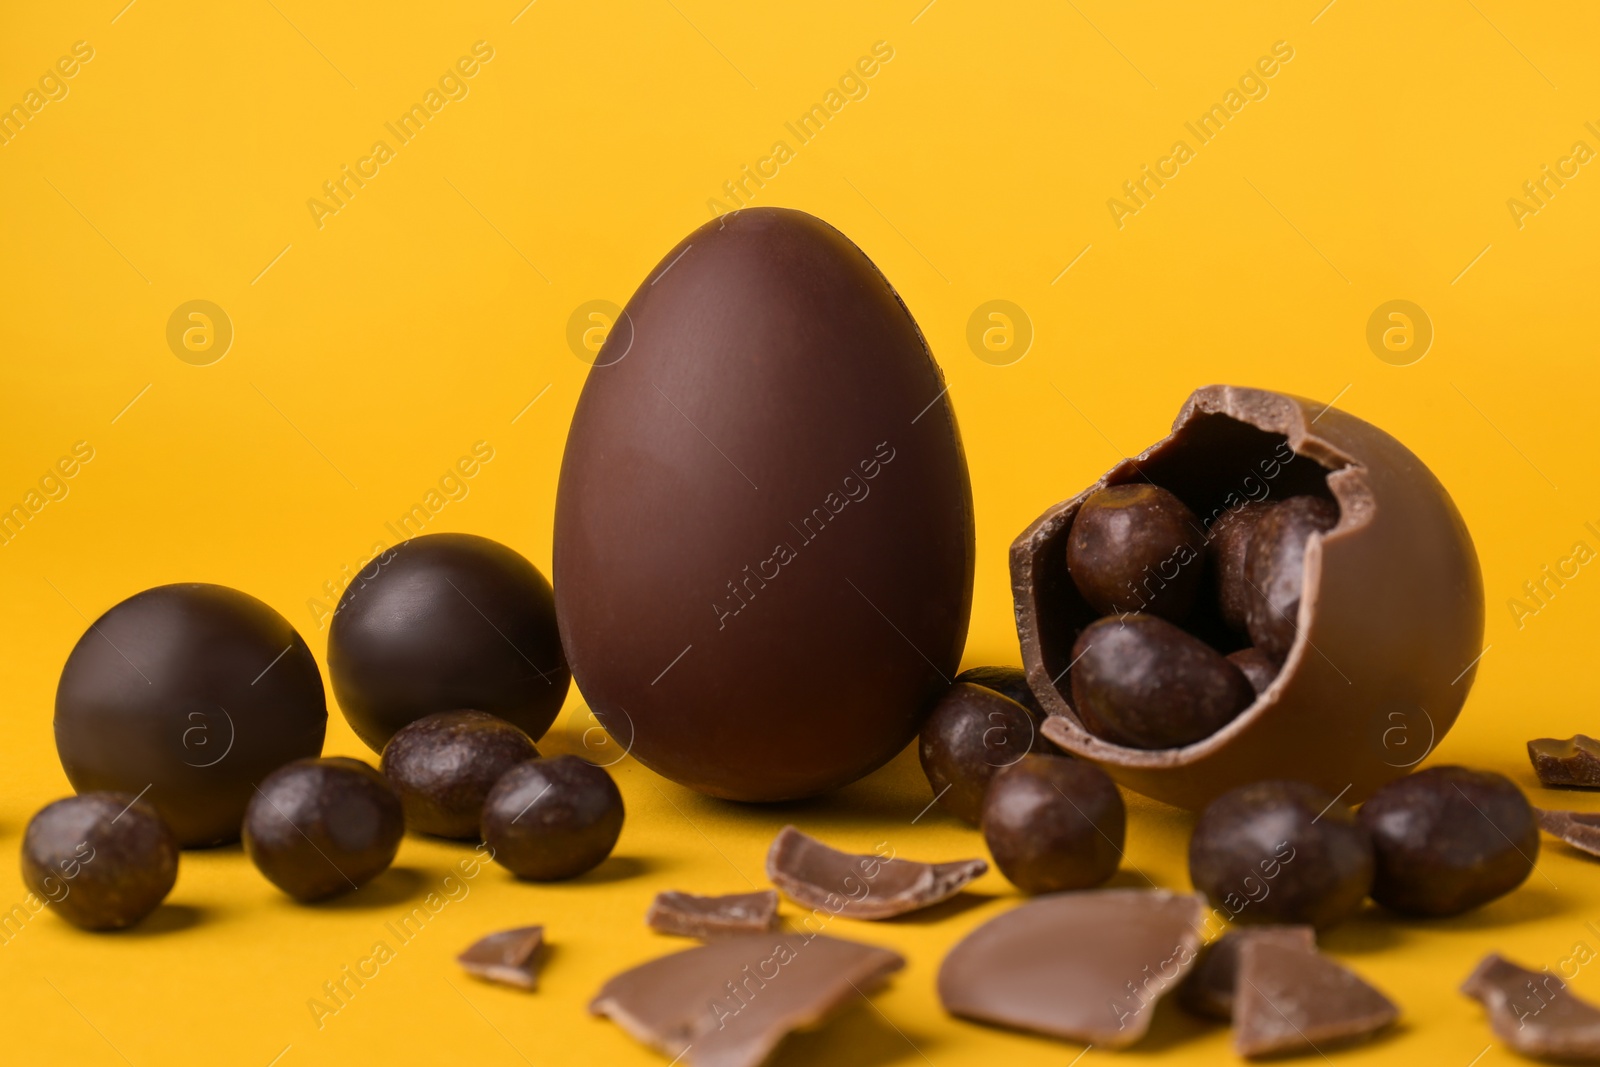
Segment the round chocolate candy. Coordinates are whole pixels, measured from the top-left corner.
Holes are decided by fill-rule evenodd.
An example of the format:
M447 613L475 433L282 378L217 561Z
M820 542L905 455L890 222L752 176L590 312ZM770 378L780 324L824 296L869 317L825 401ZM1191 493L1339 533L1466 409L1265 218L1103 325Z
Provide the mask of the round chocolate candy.
M980 666L967 669L955 677L954 684L966 683L985 687L1005 696L1027 708L1035 719L1042 720L1045 714L1030 686L1025 672L1021 667L1003 666Z
M981 817L984 795L998 771L1017 762L1038 745L1054 750L1038 736L1038 719L1031 710L997 691L981 685L956 682L936 704L921 734L918 748L922 767L941 807L958 818L976 827Z
M1074 647L1071 680L1074 707L1081 722L1094 735L1120 745L1145 749L1173 748L1202 740L1228 723L1254 700L1254 689L1240 669L1202 641L1163 619L1146 614L1103 618L1084 629Z
M22 875L28 888L70 923L87 930L113 930L131 926L156 909L175 885L179 860L179 843L154 807L128 793L89 792L51 803L37 813L26 827L21 852Z
M399 729L427 715L462 708L475 708L506 719L536 739L545 733L563 704L571 678L560 645L551 585L531 563L507 546L473 534L443 533L420 536L399 544L377 559L377 576L345 590L328 632L328 664L336 701L360 739L379 753Z
M1246 611L1248 629L1255 646L1280 662L1288 653L1296 636L1303 588L1306 550L1311 538L1335 528L1339 515L1336 505L1325 499L1313 496L1295 496L1273 507L1259 520L1251 537L1246 564L1246 575L1251 594Z
M1264 781L1233 789L1207 806L1196 822L1189 848L1190 881L1235 923L1287 923L1329 927L1355 914L1374 883L1373 841L1350 809L1319 787L1300 781Z
M1082 492L1050 508L1016 538L1010 550L1017 630L1030 683L1048 715L1040 732L1066 751L1095 762L1129 789L1195 811L1229 789L1265 778L1306 779L1353 804L1405 772L1413 761L1396 750L1401 734L1430 752L1451 728L1469 691L1483 646L1483 585L1472 540L1448 493L1418 457L1381 429L1319 401L1228 385L1198 389L1178 412L1170 435L1116 467ZM1285 501L1298 495L1331 499L1340 512L1338 526L1312 539L1303 557L1297 632L1273 684L1222 730L1181 748L1141 750L1098 738L1076 715L1064 691L1077 637L1099 614L1078 592L1065 565L1066 546L1078 509L1102 487L1147 480L1173 492L1208 525L1251 500ZM1203 601L1184 624L1224 652L1234 651L1211 633L1224 628L1219 611Z
M1231 630L1246 632L1248 607L1255 595L1246 575L1248 550L1256 525L1274 505L1261 501L1250 501L1228 509L1213 521L1207 530L1207 549L1210 560L1209 577L1212 593L1221 619Z
M299 760L278 769L262 781L246 812L241 833L246 854L267 879L297 901L312 902L356 890L390 867L403 837L405 826L399 797L384 776L363 761L341 757Z
M1116 870L1121 859L1126 819L1124 802L1112 779L1094 765L1060 756L1029 755L994 776L982 809L982 830L992 856L1002 873L1021 890L1029 894L1088 888L1105 882Z
M1531 873L1541 845L1535 812L1519 788L1503 775L1456 766L1435 766L1390 783L1373 795L1360 809L1360 822L1371 834L1376 852L1376 876L1371 895L1378 904L1401 914L1425 917L1455 916L1484 904L1519 887Z
M1171 492L1151 484L1133 483L1100 489L1084 501L1073 522L1066 546L1066 567L1080 594L1095 610L1106 615L1142 612L1173 621L1183 620L1193 607L1203 574L1202 527L1190 509Z
M481 828L482 838L492 850L493 858L521 878L537 881L552 881L577 877L598 865L613 851L624 821L623 799L608 772L574 756L565 755L548 759L531 760L511 769L497 782L484 806Z
M1257 695L1265 691L1275 679L1279 670L1279 663L1258 648L1250 647L1229 654L1224 658L1242 672Z
M521 729L498 717L474 709L431 714L408 725L396 733L382 751L381 770L396 789L404 808L406 827L416 832L454 839L477 839L485 801L497 781L512 767L540 756L533 742Z
M157 586L111 607L80 639L65 664L57 690L54 729L58 752L67 777L78 792L109 790L143 796L160 814L184 848L235 841L255 784L283 763L320 754L328 716L320 672L309 649L287 620L263 602L229 587L196 583Z

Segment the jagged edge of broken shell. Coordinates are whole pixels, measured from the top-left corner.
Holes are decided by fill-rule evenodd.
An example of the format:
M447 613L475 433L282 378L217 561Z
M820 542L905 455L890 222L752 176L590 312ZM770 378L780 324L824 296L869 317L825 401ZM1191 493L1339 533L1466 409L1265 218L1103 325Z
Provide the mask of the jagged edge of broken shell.
M1171 768L1195 763L1222 748L1274 706L1284 685L1306 655L1305 625L1315 610L1321 587L1324 542L1341 540L1369 524L1374 504L1364 466L1314 432L1314 423L1327 408L1293 395L1241 387L1212 385L1193 391L1178 413L1168 435L1139 454L1121 461L1080 493L1049 508L1012 542L1011 557L1018 632L1029 684L1049 715L1040 730L1048 740L1085 759L1136 768ZM1185 448L1176 438L1197 417L1221 414L1268 433L1283 434L1294 452L1328 470L1327 485L1341 512L1336 526L1308 542L1304 564L1304 583L1294 644L1274 680L1244 711L1215 733L1189 745L1170 749L1142 749L1123 746L1101 739L1083 728L1049 675L1039 641L1037 618L1039 607L1024 587L1045 544L1059 536L1088 496L1109 485L1138 479L1140 466L1154 456L1175 447Z

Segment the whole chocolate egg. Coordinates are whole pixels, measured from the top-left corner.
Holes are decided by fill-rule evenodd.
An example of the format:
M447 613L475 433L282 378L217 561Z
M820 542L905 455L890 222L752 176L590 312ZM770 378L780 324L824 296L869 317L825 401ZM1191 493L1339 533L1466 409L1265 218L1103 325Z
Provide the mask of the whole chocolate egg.
M1030 686L1049 715L1042 734L1072 754L1099 764L1120 783L1148 796L1195 811L1229 789L1264 779L1302 779L1354 804L1408 771L1434 749L1453 724L1469 692L1483 648L1484 590L1473 541L1449 493L1416 455L1380 428L1327 404L1257 389L1213 385L1194 392L1178 413L1169 436L1116 466L1091 487L1045 511L1011 546L1011 565L1018 631ZM1105 486L1147 481L1176 493L1211 533L1226 529L1223 518L1257 501L1273 510L1328 505L1332 524L1311 526L1288 558L1296 569L1281 620L1289 634L1280 668L1248 706L1214 733L1172 748L1132 748L1100 736L1071 706L1073 647L1098 614L1076 590L1065 563L1066 538L1082 502ZM1226 653L1243 648L1250 638L1225 627L1225 601L1199 609L1185 624Z
M309 648L287 620L270 606L240 591L218 585L191 583L150 588L115 605L90 626L68 657L57 689L54 731L62 767L77 792L110 791L139 796L157 810L184 848L225 843L239 839L242 817L259 781L288 761L320 755L328 717L321 675Z
M576 409L560 473L554 531L554 580L560 633L575 680L601 724L643 764L685 785L725 799L776 801L813 795L852 782L890 759L910 742L958 667L969 618L975 554L971 491L957 425L940 373L914 320L893 288L861 250L828 224L794 209L746 209L705 224L668 253L632 297L591 370Z

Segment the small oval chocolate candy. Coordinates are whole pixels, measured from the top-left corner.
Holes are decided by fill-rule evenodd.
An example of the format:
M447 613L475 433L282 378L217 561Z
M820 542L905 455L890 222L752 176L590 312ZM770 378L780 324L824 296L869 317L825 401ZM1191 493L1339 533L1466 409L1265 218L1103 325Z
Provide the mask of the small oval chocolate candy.
M1280 780L1253 783L1225 793L1202 811L1190 840L1189 857L1191 882L1235 923L1292 923L1326 928L1356 913L1372 886L1374 873L1373 841L1352 811L1324 790L1305 782Z
M1339 513L1335 504L1321 497L1295 496L1270 509L1257 523L1247 552L1246 575L1252 593L1247 612L1247 627L1253 644L1264 652L1280 661L1287 655L1296 637L1303 584L1306 547L1312 536L1329 531L1337 524Z
M26 827L21 850L22 879L31 891L70 923L86 930L112 930L131 926L157 908L173 888L178 874L179 842L154 807L130 794L111 792L89 792L50 803L36 814Z
M1370 831L1376 851L1377 871L1371 895L1376 902L1400 914L1429 917L1455 916L1515 890L1531 873L1541 844L1535 811L1515 784L1502 775L1455 766L1435 766L1388 784L1362 806L1359 821Z
M1004 875L1024 892L1032 894L1087 888L1104 883L1118 869L1125 837L1125 805L1115 785L1104 772L1092 764L1060 756L1030 755L996 775L983 806L982 829L993 859Z
M430 714L399 729L384 747L381 762L382 773L392 782L404 806L406 826L414 832L469 841L477 836L485 800L500 777L515 766L540 755L531 739L517 725L482 711L460 710Z
M1028 708L990 688L974 684L960 683L953 685L935 706L921 734L918 747L921 765L940 805L953 815L974 826L978 825L985 795L994 776L1041 745L1050 750L1055 749L1038 734L1039 719Z
M1247 610L1254 595L1246 575L1248 548L1257 525L1274 505L1261 501L1250 501L1226 511L1213 522L1207 531L1210 585L1220 616L1225 624L1238 633L1247 630Z
M552 758L529 760L509 770L498 780L483 806L481 836L493 851L493 858L521 878L538 881L560 880L580 876L606 859L618 841L624 820L623 798L608 772L574 756L565 755Z
M1224 658L1242 672L1251 685L1257 695L1266 690L1279 673L1280 666L1278 662L1257 648L1251 647L1230 653Z
M245 852L267 880L298 901L311 903L358 889L390 867L404 835L405 825L400 797L387 779L367 763L342 756L294 761L264 778L246 811L241 832Z
M1174 748L1206 738L1228 723L1254 700L1255 692L1243 673L1208 645L1169 622L1151 615L1134 614L1123 618L1106 617L1085 628L1073 648L1072 701L1083 727L1104 740L1130 747L1148 749Z
M1143 483L1107 487L1089 497L1078 512L1069 535L1066 552L1068 573L1087 602L1101 614L1150 613L1176 622L1188 615L1194 604L1204 570L1204 556L1198 546L1203 529L1192 511L1167 489Z

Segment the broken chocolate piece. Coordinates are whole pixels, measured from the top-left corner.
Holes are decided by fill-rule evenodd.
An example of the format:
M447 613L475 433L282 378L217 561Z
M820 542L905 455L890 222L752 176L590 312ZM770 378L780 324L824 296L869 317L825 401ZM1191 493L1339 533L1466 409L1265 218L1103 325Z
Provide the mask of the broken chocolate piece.
M1313 949L1295 946L1257 936L1240 942L1233 1018L1235 1052L1248 1058L1321 1050L1325 1047L1367 1039L1394 1021L1400 1012L1395 1004L1353 972Z
M1530 760L1541 785L1548 787L1587 788L1600 788L1600 742L1581 733L1567 739L1544 738L1527 741L1527 748Z
M1203 939L1204 899L1196 894L1121 889L1066 892L1038 898L984 923L956 945L942 961L937 981L938 995L947 1013L1111 1049L1133 1044L1148 1030L1156 1001L1181 981L1194 963Z
M473 944L457 957L458 962L469 974L486 980L529 990L537 988L537 973L536 958L543 943L543 926L536 925L497 932L486 936Z
M757 892L716 896L702 896L676 891L658 893L645 917L647 925L658 932L698 938L704 940L731 935L758 933L776 928L778 895L774 889Z
M785 1035L797 1029L815 1027L859 996L868 993L905 965L904 958L889 949L818 935L755 935L726 938L650 961L607 980L589 1007L592 1014L607 1016L640 1041L691 1067L755 1067L767 1058Z
M1600 1063L1600 1010L1573 994L1562 980L1548 971L1530 971L1493 953L1483 959L1460 987L1462 992L1485 1005L1494 1034L1514 1050L1531 1057L1567 1062Z
M1556 811L1534 808L1538 824L1542 830L1591 855L1600 856L1600 814L1571 811Z
M862 855L837 851L791 826L786 826L774 840L767 857L768 878L798 904L854 919L873 920L889 918L924 908L948 899L989 869L986 861L977 859L931 864L895 858L893 850Z
M1291 947L1314 951L1316 945L1314 928L1308 925L1266 926L1232 929L1207 948L1176 994L1178 1001L1185 1009L1201 1016L1229 1023L1233 1018L1240 949L1244 942L1253 938L1261 938Z

